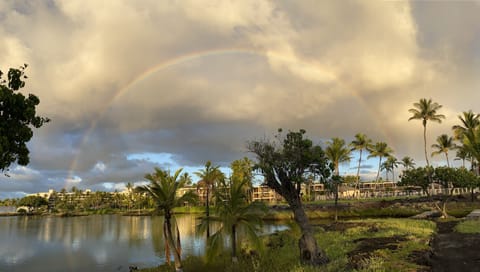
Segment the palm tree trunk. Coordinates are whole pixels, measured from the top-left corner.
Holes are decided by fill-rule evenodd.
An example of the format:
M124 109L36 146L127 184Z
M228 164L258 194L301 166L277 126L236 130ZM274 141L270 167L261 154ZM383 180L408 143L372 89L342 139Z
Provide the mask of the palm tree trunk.
M357 178L355 191L359 190L359 184L360 180L359 175L361 163L362 153L363 149L360 149L359 160L357 171ZM357 197L358 200L360 198L360 194L358 194Z
M207 183L206 196L206 213L207 227L206 231L207 239L210 237L210 233L209 220L209 186Z
M445 152L445 154L447 162L447 167L450 168L449 160L448 153L449 152Z
M171 248L173 248L174 258L175 263L175 267L176 271L183 271L181 260L181 257L179 249L175 246L175 242L173 238L173 235L171 229L171 224L170 215L166 215L165 218L166 225L167 229L168 242L169 242Z
M170 265L170 249L168 236L167 225L167 223L165 219L163 226L164 224L163 229L164 238L165 248L165 256L167 264Z
M377 174L376 180L375 180L377 184L379 178L381 165L382 156L379 157L379 162Z
M427 150L426 135L426 122L425 120L423 125L424 127L424 149L425 155L427 166L429 166L429 162L427 154Z

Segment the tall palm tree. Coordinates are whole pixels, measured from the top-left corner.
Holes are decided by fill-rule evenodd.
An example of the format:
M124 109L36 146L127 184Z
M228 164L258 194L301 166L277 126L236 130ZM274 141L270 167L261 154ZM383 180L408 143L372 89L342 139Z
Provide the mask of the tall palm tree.
M406 156L401 159L401 163L404 167L407 170L413 168L415 166L415 162L414 161L411 157L407 156Z
M210 214L210 191L215 189L216 183L221 182L225 178L224 174L220 171L219 166L212 166L211 161L206 161L205 168L201 170L194 173L196 175L201 179L197 184L198 187L203 187L206 191L206 197L205 201L206 209L206 217L208 221ZM207 225L206 235L207 233L207 239L210 235L210 230Z
M448 154L449 150L455 149L457 147L456 146L453 141L453 138L445 134L441 134L443 135L438 136L436 140L437 142L436 144L432 144L432 146L431 147L436 149L436 151L432 152L432 156L437 155L443 153L445 154L447 162L447 167L450 167Z
M362 154L363 150L364 150L368 151L372 146L372 140L368 138L365 134L361 133L357 133L354 140L350 143L351 148L352 146L352 151L355 150L359 151L359 156L357 172L356 188L354 189L358 190L359 189L360 175L360 171L362 158Z
M192 203L196 201L198 196L192 191L187 192L181 196L177 196L177 190L185 185L185 181L179 178L182 168L178 169L172 176L169 172L155 167L155 173L145 175L145 179L149 180L150 184L143 186L137 187L137 192L146 193L155 201L157 209L163 211L164 215L164 225L163 225L165 244L165 254L168 265L170 263L170 248L172 248L174 257L175 267L177 271L182 271L181 254L181 245L180 234L177 223L176 226L176 232L175 237L172 231L172 220L176 220L173 213L173 208L181 205L186 202Z
M427 121L431 121L441 123L445 116L442 114L437 114L437 111L443 106L435 102L432 102L432 99L427 99L423 98L413 104L414 108L409 109L409 112L413 114L408 120L409 121L415 119L422 120L422 124L424 129L423 133L424 139L424 144L425 158L428 167L429 163L427 152L426 130Z
M378 182L382 163L382 158L390 156L393 151L390 147L388 147L387 143L383 142L377 142L372 148L370 151L370 155L367 157L369 158L375 157L379 157L379 161L377 174L376 179L375 181Z
M231 179L236 180L234 181L240 180L244 180L244 189L247 196L248 201L250 202L252 201L253 179L253 168L254 162L245 156L243 159L233 161L230 166L232 172Z
M335 222L338 218L337 206L338 202L338 190L339 184L341 180L339 173L339 163L349 162L351 159L351 151L346 145L344 140L339 138L332 138L328 144L325 150L325 154L328 159L333 163L334 167L334 174L336 178L331 180L334 182L335 194Z
M249 241L257 248L261 248L261 242L257 235L259 228L262 224L262 217L266 211L266 206L259 202L248 203L248 195L246 194L245 187L249 180L245 179L235 178L226 182L225 180L221 181L221 189L215 190L215 215L208 218L203 218L198 228L200 232L204 232L208 227L210 222L217 222L221 225L214 234L210 236L207 248L207 259L211 260L215 256L220 252L224 244L226 235L231 238L232 262L237 262L237 237L239 228L244 229Z

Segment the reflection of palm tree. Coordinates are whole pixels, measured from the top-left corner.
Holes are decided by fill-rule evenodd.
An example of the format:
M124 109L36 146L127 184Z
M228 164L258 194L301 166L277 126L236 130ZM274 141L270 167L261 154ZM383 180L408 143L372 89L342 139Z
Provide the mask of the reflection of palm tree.
M437 155L443 153L445 154L447 162L447 167L450 167L448 153L448 151L453 149L457 146L453 143L453 138L445 134L441 134L443 135L438 136L436 140L437 142L436 144L432 144L432 146L431 147L436 149L436 151L432 152L432 156Z
M212 166L211 162L207 161L204 167L206 168L194 173L201 179L197 184L197 187L201 187L205 188L206 192L206 197L205 201L206 207L206 217L208 221L210 214L209 204L210 200L210 190L215 190L215 184L223 180L225 175L220 171L219 166ZM207 225L207 239L210 235L210 231Z
M442 114L437 114L437 111L443 106L435 102L432 102L432 98L428 100L423 97L420 101L413 104L414 108L409 109L409 112L413 114L408 120L419 119L417 120L422 120L422 124L424 129L423 133L424 139L424 145L425 157L427 165L429 167L429 162L427 154L426 130L427 121L432 121L436 122L441 123L442 119L445 119L445 116Z
M365 134L359 133L355 134L355 139L351 142L350 146L352 147L352 150L356 150L359 151L359 158L357 172L356 188L354 189L358 190L359 189L360 175L361 162L362 158L362 154L363 150L367 150L371 149L372 144L372 140L368 138Z
M390 156L391 153L393 153L393 150L389 147L388 147L387 143L383 142L377 142L370 151L370 156L369 154L368 158L375 157L379 157L379 162L377 174L376 179L375 181L378 182L381 166L382 158Z
M203 218L199 227L200 232L205 231L211 222L219 222L221 227L210 237L207 250L207 256L211 259L214 255L218 253L224 244L224 237L228 234L231 238L232 261L236 262L237 258L237 235L239 227L243 227L251 241L256 247L260 247L261 243L257 236L258 226L262 224L261 216L265 213L265 206L258 202L248 203L248 199L245 188L247 180L234 179L236 181L231 181L227 184L223 180L221 191L219 188L215 193L215 198L217 203L215 206L216 215L209 218Z
M150 181L150 184L145 186L137 187L139 192L144 192L151 196L157 205L157 209L164 211L164 227L163 225L165 244L165 251L167 263L170 263L170 248L173 249L176 270L182 270L181 257L181 251L180 234L177 225L176 230L176 240L174 240L174 236L172 233L172 218L174 221L173 212L173 208L181 205L186 202L192 202L196 201L197 196L193 191L189 191L180 197L177 196L177 190L185 185L185 181L181 179L178 179L182 169L177 170L172 177L169 172L156 168L155 173L146 175L145 178Z

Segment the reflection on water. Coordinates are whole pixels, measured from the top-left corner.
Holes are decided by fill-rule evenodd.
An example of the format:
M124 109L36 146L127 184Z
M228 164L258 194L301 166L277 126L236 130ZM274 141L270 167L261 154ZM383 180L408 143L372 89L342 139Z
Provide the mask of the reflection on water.
M155 266L164 262L163 217L126 217L115 215L104 215L102 216L72 217L68 218L48 217L0 217L0 271L128 271L128 265L134 265L141 267ZM205 240L204 235L200 236L195 234L196 218L192 215L177 216L177 221L182 239L183 255L203 255L205 247ZM269 233L286 228L285 226L277 225L264 225L264 232Z

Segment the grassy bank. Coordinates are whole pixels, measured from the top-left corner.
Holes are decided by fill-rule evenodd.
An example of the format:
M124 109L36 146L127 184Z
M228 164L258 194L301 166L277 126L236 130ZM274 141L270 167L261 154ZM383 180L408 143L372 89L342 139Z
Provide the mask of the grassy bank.
M237 263L233 264L227 251L220 255L210 263L199 257L188 257L183 261L184 271L309 271L417 271L423 268L420 264L417 264L418 256L422 256L429 248L429 242L435 230L435 225L432 221L405 219L370 219L366 220L357 220L343 221L336 224L320 225L315 226L315 233L319 246L325 250L331 261L325 266L319 267L313 267L301 264L298 258L298 239L301 233L295 228L287 231L267 236L263 239L264 249L262 253L244 248ZM164 265L160 267L140 270L149 272L170 271L174 268Z
M462 233L479 234L480 234L480 220L478 219L474 219L476 220L466 220L459 223L455 226L455 231Z

